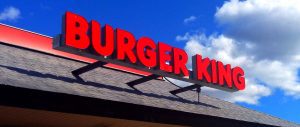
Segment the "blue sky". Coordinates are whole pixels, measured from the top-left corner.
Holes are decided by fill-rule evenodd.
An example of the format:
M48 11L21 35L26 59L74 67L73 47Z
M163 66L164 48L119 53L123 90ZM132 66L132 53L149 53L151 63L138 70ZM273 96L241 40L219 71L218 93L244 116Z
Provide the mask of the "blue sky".
M246 70L248 88L243 92L231 94L209 89L204 91L208 94L229 101L236 103L245 107L265 113L287 120L300 123L300 92L299 73L300 53L297 49L300 45L300 38L296 36L300 34L300 10L296 8L299 2L294 0L289 1L277 0L280 4L276 4L269 0L249 0L239 1L235 0L227 2L221 0L161 1L142 1L138 0L124 1L114 1L110 0L94 1L86 1L82 0L70 1L36 1L26 0L22 1L0 0L0 22L17 27L50 36L54 36L61 32L61 24L62 16L67 10L81 15L85 17L89 20L94 19L103 24L111 24L114 28L118 27L130 31L138 38L142 36L147 36L156 41L161 41L177 47L183 48L191 55L198 53L230 63L241 66ZM288 11L291 7L294 11Z

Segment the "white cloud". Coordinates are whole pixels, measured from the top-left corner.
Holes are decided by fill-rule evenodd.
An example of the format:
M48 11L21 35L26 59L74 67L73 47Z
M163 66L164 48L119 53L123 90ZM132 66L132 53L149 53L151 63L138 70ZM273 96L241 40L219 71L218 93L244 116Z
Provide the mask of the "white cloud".
M14 7L11 6L6 8L0 13L0 21L9 20L15 20L19 18L21 13L20 10Z
M210 88L204 88L204 92L209 95L212 96L226 100L232 102L242 102L250 104L259 104L259 99L262 97L269 96L271 93L271 89L263 85L247 80L246 83L249 84L245 90L243 91L232 93L225 92L223 91L217 90Z
M185 23L183 24L187 24L195 21L197 18L196 16L191 16L187 18L185 18L183 22Z
M221 7L217 9L215 16L219 24L225 28L224 32L218 35L213 35L207 36L201 33L193 33L195 34L186 33L185 35L176 37L177 41L185 41L186 43L185 49L190 56L198 53L233 65L234 66L238 65L245 69L246 77L246 90L234 93L233 94L213 89L206 89L206 93L232 102L243 102L251 104L258 104L261 97L269 96L275 89L284 91L285 95L294 97L295 98L300 98L300 85L297 71L300 66L300 50L298 49L300 46L300 9L298 6L300 2L299 0L248 0L245 1L232 0L224 3Z
M251 43L254 47L248 52L257 54L257 59L262 59L266 58L271 59L279 59L284 60L289 59L292 55L300 53L299 46L300 48L300 35L299 37L300 29L300 7L299 9L300 1L298 0L249 0L245 1L231 0L233 1L225 2L217 11L215 15L217 22L224 26L225 30L224 34L237 40Z
M190 57L196 54L200 54L206 57L212 58L223 62L232 64L232 66L240 66L245 69L246 75L246 82L247 86L245 90L240 92L230 93L214 89L204 88L204 92L208 94L228 101L235 102L245 102L251 104L258 104L259 99L264 96L269 96L271 93L271 89L269 88L261 82L257 81L255 77L251 76L252 75L247 72L252 71L250 64L256 66L254 61L254 57L246 54L242 54L238 49L240 45L234 40L223 35L215 35L207 36L201 33L193 34L186 33L184 36L177 36L177 41L186 41L185 49ZM190 60L187 67L191 68L191 62Z

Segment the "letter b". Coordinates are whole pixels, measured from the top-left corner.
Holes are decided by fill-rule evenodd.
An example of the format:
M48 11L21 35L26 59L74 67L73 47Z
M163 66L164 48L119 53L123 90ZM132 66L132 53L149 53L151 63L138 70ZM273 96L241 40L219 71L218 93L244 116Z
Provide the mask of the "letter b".
M65 38L65 44L68 46L80 49L85 49L89 46L90 42L89 37L87 34L88 28L89 30L89 25L86 19L83 17L70 12L66 12L65 17L65 22L63 30L64 30Z

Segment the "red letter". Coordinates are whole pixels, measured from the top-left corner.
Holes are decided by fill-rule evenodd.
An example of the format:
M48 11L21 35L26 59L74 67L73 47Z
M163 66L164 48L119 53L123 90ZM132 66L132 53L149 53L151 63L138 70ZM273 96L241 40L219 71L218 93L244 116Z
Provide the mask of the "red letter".
M217 64L218 64L219 78L219 83L220 85L224 85L224 78L226 81L226 83L229 88L232 88L232 83L231 72L231 68L230 64L227 64L225 67L224 69L224 67L223 63L218 61ZM225 69L226 68L226 71Z
M85 18L78 15L74 14L70 12L66 12L65 17L65 25L64 29L65 39L65 44L68 46L80 49L87 49L90 43L89 37L87 34L89 25Z
M108 25L104 25L106 26L102 29L104 30L103 34L101 34L101 28L100 24L96 21L91 21L91 38L93 47L95 51L99 54L103 56L109 56L113 53L114 47L114 31L112 27ZM102 39L101 37L102 35Z
M202 60L202 56L197 54L198 55L193 56L193 60L194 74L196 77L194 77L198 80L203 80L203 76L204 78L205 76L206 82L210 83L211 81L211 77L209 73L208 74L208 69L207 69L209 66L210 62L209 58L206 58Z
M136 44L134 36L130 33L124 30L118 29L116 30L117 42L117 59L120 60L125 60L125 56L127 56L132 63L136 63L137 60L135 55L133 51L135 47L135 42Z
M188 61L188 57L185 51L178 48L173 48L173 57L174 63L173 61L174 69L173 67L174 71L172 71L176 74L181 74L181 72L182 72L184 76L189 76L189 72L186 66L186 64Z
M233 73L232 71L233 75L232 74L233 78L233 82L235 86L238 90L242 90L245 89L245 78L242 76L244 76L244 72L242 68L238 67L236 67L232 69Z
M161 42L158 42L158 50L159 56L158 54L159 64L159 69L167 72L172 72L172 66L167 64L166 62L169 62L170 65L172 63L171 58L172 47L168 45Z
M218 79L217 78L217 69L216 60L211 60L211 73L212 79L212 83L217 83Z
M156 51L155 53L156 46L154 42L154 41L149 38L145 37L142 37L138 40L136 49L137 53L137 56L140 62L144 65L148 67L155 67L157 63L156 60L157 60L156 57Z

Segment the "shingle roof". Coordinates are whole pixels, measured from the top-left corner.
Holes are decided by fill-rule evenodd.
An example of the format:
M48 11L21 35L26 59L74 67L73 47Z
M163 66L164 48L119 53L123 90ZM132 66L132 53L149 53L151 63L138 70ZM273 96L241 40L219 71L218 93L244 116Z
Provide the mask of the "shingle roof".
M0 44L0 84L32 89L77 95L88 97L136 104L187 112L221 117L238 120L280 126L299 126L299 125L268 115L242 107L238 105L211 97L201 93L199 104L197 101L197 94L192 91L181 93L178 98L168 92L172 90L177 89L177 87L167 82L160 80L152 80L136 86L139 91L133 89L126 84L128 82L141 77L136 75L135 75L109 69L99 68L84 74L82 76L88 83L80 83L72 76L70 72L87 64L75 61L42 53L2 44Z

